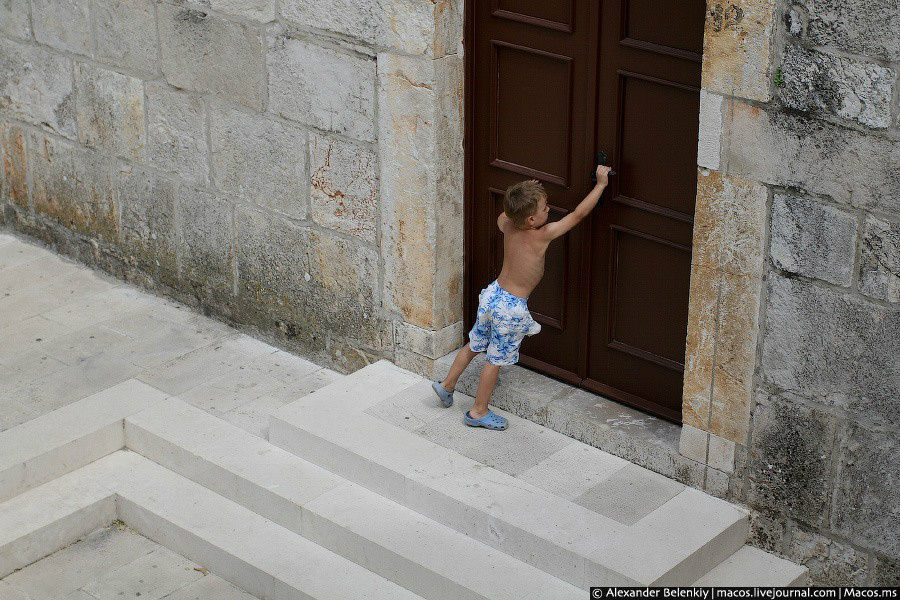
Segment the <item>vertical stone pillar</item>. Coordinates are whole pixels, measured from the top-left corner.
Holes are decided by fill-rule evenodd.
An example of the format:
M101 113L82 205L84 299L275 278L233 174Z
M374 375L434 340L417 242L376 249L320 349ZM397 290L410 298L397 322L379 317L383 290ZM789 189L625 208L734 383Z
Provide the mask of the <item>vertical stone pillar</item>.
M398 315L395 327L395 362L402 367L430 376L436 359L462 344L463 247L464 231L463 91L464 67L462 52L463 13L461 0L446 0L434 4L434 27L432 39L421 56L382 51L378 56L378 139L381 162L381 252L384 262L383 301L385 309Z

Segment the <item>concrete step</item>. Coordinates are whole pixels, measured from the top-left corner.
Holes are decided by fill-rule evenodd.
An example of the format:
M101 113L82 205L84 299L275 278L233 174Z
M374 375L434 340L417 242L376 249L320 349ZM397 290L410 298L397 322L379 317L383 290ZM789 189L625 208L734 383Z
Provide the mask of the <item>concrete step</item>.
M0 504L0 573L5 574L51 553L118 517L141 534L194 561L259 598L308 598L336 600L355 598L394 600L414 600L419 596L383 578L238 504L219 495L132 452L119 451Z
M173 397L125 419L126 445L155 462L198 483L408 589L427 598L499 600L533 596L543 598L583 598L583 591L399 504L351 482Z
M689 584L745 544L748 525L747 512L689 487L632 525L628 526L523 480L518 479L364 412L368 409L400 394L414 385L422 385L423 378L381 360L278 410L270 419L270 441L364 487L583 589L593 585L642 585ZM493 443L502 443L502 433L486 432L498 436Z
M805 586L807 582L808 569L749 545L746 545L697 580L693 585L704 587L740 586L783 587Z

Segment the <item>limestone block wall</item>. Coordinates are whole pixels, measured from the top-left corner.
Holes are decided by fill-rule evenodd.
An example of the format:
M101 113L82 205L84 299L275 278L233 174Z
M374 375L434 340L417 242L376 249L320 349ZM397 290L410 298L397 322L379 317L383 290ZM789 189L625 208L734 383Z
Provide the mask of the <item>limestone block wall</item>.
M2 186L0 217L4 225L43 239L65 253L127 279L174 296L229 321L250 327L345 373L383 357L420 371L462 343L462 79L462 2L419 0L13 0L0 3L0 142Z
M808 566L813 584L900 585L900 319L900 8L896 0L843 1L827 0L709 0L705 35L698 185L685 382L681 454L706 466L705 489L751 507L753 543Z

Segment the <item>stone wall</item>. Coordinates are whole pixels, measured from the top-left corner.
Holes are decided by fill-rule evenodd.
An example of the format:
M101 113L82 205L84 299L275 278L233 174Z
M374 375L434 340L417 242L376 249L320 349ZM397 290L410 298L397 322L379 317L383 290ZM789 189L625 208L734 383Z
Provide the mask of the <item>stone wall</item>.
M10 0L0 3L0 151L2 155L2 201L0 219L8 226L46 241L60 251L261 334L345 373L383 357L420 371L462 343L462 31L462 2L443 0L279 0Z
M709 1L704 52L699 178L681 453L706 466L705 489L751 507L752 543L808 566L813 584L900 584L900 292L900 85L900 6L896 0Z

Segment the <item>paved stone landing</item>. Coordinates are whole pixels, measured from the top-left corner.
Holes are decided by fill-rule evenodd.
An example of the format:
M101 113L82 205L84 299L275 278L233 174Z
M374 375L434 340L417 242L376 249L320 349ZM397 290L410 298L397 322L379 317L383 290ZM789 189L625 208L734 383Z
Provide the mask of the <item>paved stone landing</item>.
M137 533L122 522L96 530L80 540L0 580L0 597L4 600L119 600L139 598L143 600L255 600L255 596L246 593L197 564Z

